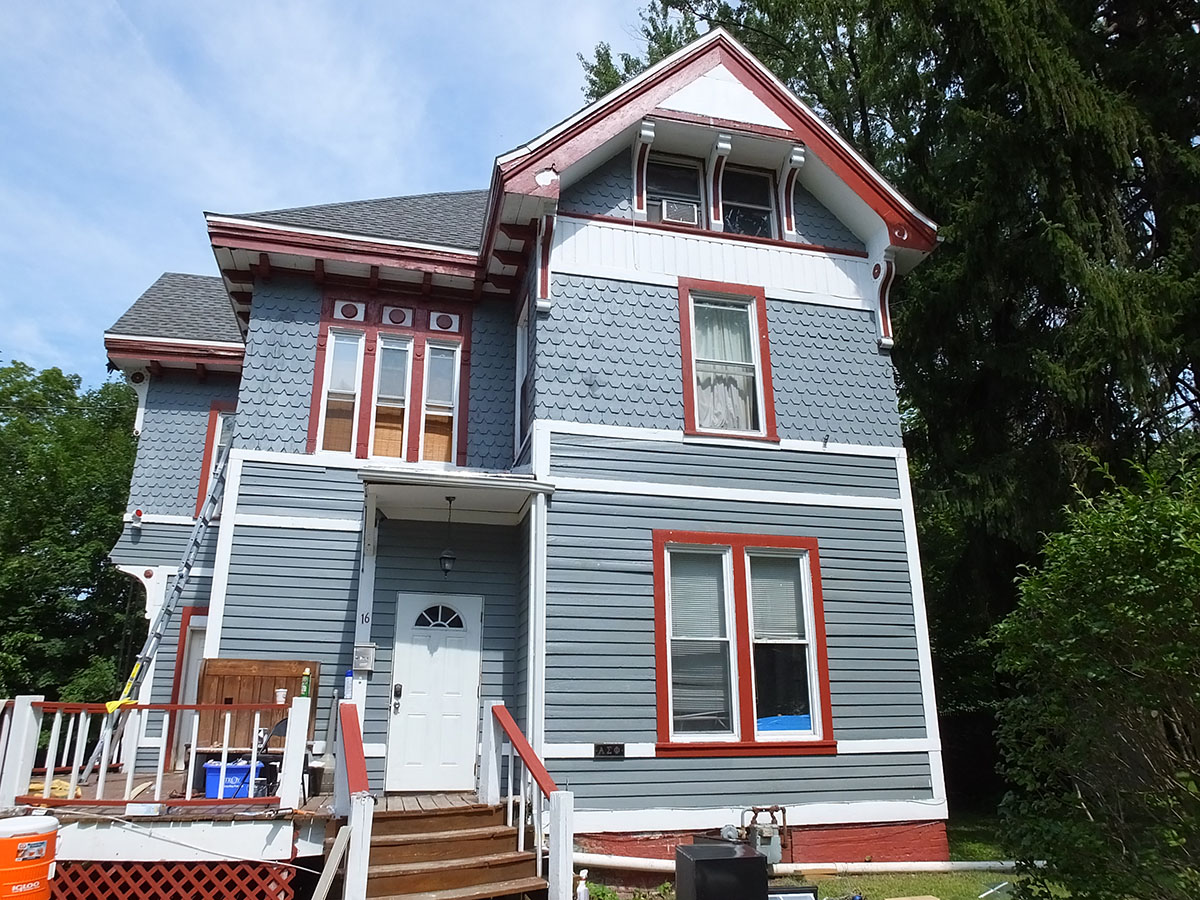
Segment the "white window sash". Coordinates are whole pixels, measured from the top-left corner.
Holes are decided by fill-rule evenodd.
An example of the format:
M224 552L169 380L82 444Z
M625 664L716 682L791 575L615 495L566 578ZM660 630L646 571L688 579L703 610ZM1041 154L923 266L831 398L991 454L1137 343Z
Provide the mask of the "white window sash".
M450 468L456 466L459 434L459 406L461 371L461 356L462 346L460 342L427 340L425 344L423 384L420 414L420 437L417 460L428 465L440 464ZM432 355L431 351L436 348L454 350L454 356L452 401L448 406L438 403L431 404L428 399L429 368ZM450 414L453 418L451 433L451 444L450 463L439 463L424 460L424 444L426 415L431 412L442 414Z
M812 639L816 626L812 587L811 558L808 551L784 551L768 548L758 549L746 548L744 563L747 581L746 594L748 603L747 626L750 630L750 676L754 708L755 735L753 739L757 742L819 740L823 733L821 715L821 687L818 681L815 646ZM807 649L806 658L811 731L776 731L760 732L757 727L758 709L757 683L754 668L754 646L760 644L804 645ZM754 592L750 566L752 556L770 556L797 560L801 576L801 585L805 624L805 639L756 639L754 633Z
M358 434L358 423L360 415L362 370L364 358L365 332L352 329L330 328L328 332L323 377L323 387L315 452L344 453L355 454ZM352 427L349 451L332 451L324 450L324 441L328 400L331 396L335 399L353 399ZM334 344L337 335L348 336L356 340L357 350L354 386L353 393L334 391L329 388L335 352Z
M412 395L412 374L414 366L415 345L412 338L387 336L380 334L376 344L376 362L372 392L372 404L368 440L368 458L402 462L406 457L411 425ZM402 453L400 457L390 457L376 456L374 449L377 411L381 403L386 406L396 406L395 402L380 398L379 389L382 370L382 355L384 347L389 344L394 348L402 346L408 350L408 362L405 378L405 398L402 404L405 412L401 443Z
M768 212L772 239L778 239L778 217L776 213L775 198L775 182L773 174L737 166L725 166L721 173L722 183L729 171L739 172L738 171L764 178L767 182L768 204L764 206L759 204L725 200L722 189L722 202L723 210L729 206L743 207Z
M737 436L764 437L766 432L765 390L763 380L757 304L753 297L739 296L729 296L689 293L688 312L690 328L692 371L686 375L692 379L692 411L697 430L707 434ZM758 412L758 428L753 430L717 429L704 426L700 421L699 397L700 389L697 367L698 362L729 365L724 361L699 357L695 313L696 300L730 301L746 305L755 388L756 407ZM749 365L738 362L733 365Z
M671 743L740 742L740 715L738 686L737 631L734 603L732 555L731 548L712 545L669 544L663 551L666 555L664 568L666 604L664 625L667 640L666 667L666 691L668 702L669 739ZM721 556L724 587L725 638L702 639L709 642L725 640L729 647L729 683L732 732L696 732L676 733L674 721L674 708L672 642L677 639L672 636L671 552L701 552Z

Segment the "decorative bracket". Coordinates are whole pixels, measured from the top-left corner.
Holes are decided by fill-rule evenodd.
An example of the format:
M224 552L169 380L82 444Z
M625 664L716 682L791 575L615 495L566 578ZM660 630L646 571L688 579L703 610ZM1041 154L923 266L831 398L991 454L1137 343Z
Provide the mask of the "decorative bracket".
M778 196L776 201L781 214L782 234L785 240L794 241L798 239L794 211L794 191L797 177L806 160L806 147L800 144L792 147L779 168L776 179Z
M632 155L634 191L633 206L633 218L638 221L645 221L647 217L646 201L647 167L649 152L655 137L655 122L651 120L643 120L634 138Z
M730 134L718 133L708 159L708 185L710 212L710 229L714 231L723 231L722 177L726 159L731 151L732 143L732 138Z
M548 313L551 308L551 255L555 215L553 213L544 215L539 219L537 229L537 244L535 254L536 258L535 305L537 313Z
M873 277L878 284L878 303L879 347L883 350L890 350L894 345L891 319L890 314L890 290L894 280L895 272L895 266L892 254L887 252L882 262L878 262L874 265L872 273Z

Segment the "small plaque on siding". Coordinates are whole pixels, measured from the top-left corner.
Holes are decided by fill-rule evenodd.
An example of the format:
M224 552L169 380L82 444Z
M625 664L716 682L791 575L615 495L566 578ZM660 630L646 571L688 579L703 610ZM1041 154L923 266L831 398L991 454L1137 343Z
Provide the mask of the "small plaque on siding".
M625 745L622 743L598 743L594 745L594 759L625 759Z

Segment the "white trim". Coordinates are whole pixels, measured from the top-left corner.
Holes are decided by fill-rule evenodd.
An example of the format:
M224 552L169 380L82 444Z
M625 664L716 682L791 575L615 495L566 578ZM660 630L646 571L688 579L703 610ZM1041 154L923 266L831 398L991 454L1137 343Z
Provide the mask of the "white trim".
M566 743L545 743L544 748L543 759L594 759L594 743L564 742ZM633 742L624 744L625 758L654 758L656 754L656 745L652 743Z
M183 525L190 527L194 525L196 520L192 515L163 514L151 514L147 513L142 516L139 522L143 525L150 524ZM123 522L129 524L135 521L131 513L127 512L123 516Z
M634 482L612 479L567 477L552 479L556 491L571 491L641 496L671 497L685 499L705 499L744 502L846 508L899 510L903 508L902 499L856 495L720 487L701 484L675 484L663 482Z
M699 809L680 809L660 808L621 810L592 810L576 808L575 834L607 832L612 833L665 832L716 828L741 821L743 806ZM836 802L786 805L788 825L835 825L947 819L947 802L943 799L924 800Z
M940 730L937 713L933 666L914 507L907 457L903 455L897 458L897 473L899 482L902 514L917 644L917 653L922 692L923 712L928 738L937 747L936 752L931 752L931 768L934 796L944 800L946 796L940 749ZM933 767L933 758L936 754L937 766Z
M527 530L528 550L527 568L528 580L526 602L531 614L527 617L526 654L526 692L525 701L526 721L519 723L527 734L532 734L532 723L538 695L537 686L538 668L537 663L538 643L533 623L534 617L532 613L538 605L537 573L539 550L537 544L538 529L536 524L537 504L527 499L523 527Z
M365 509L362 527L362 549L356 606L354 645L367 644L371 642L372 623L378 541L378 531L375 493L369 489L365 491ZM371 672L352 668L352 697L348 698L357 706L360 728L364 725L366 706L366 695Z
M551 460L551 439L552 431L550 423L546 420L535 420L532 425L531 465L534 476L539 480L549 480Z
M363 742L363 748L364 756L368 758L386 758L387 745L386 742L373 743Z
M134 390L137 402L133 432L135 436L140 436L144 423L145 409L148 395L148 391L151 375L147 369L138 367L124 372L126 383ZM143 376L140 382L134 382L131 376L137 372Z
M694 234L682 234L652 229L631 221L585 219L565 213L558 218L567 227L556 229L552 252L553 269L557 273L593 277L676 288L680 277L703 277L708 280L725 281L724 270L714 269L698 273L694 270L655 271L655 266L667 268L666 254L641 245L640 239L656 237L702 242L712 251L714 265L722 251L741 255L744 266L757 261L764 273L772 273L772 279L761 278L766 299L872 312L877 309L877 297L873 300L868 289L870 260L863 257L817 251L804 246L758 245L748 244L743 238L723 237L721 232L698 231ZM824 264L842 263L834 269L860 269L858 277L847 274L855 283L855 295L813 291L794 287L795 280L777 281L780 258L794 258L810 260ZM596 260L606 258L592 253L582 253L563 249L569 242L582 239L579 235L604 229L621 232L624 243L617 246L633 256L634 267L607 264ZM774 253L776 264L772 266L768 260Z
M892 738L883 739L851 740L837 740L837 755L855 755L889 753L927 752L940 754L940 744L927 738L902 739Z
M363 529L363 520L359 519L324 517L308 517L239 513L234 516L234 525L310 530L345 531L357 532Z
M548 506L545 493L535 495L531 513L535 529L533 535L534 566L531 576L533 583L533 602L529 624L533 637L533 693L530 719L531 731L529 738L535 753L540 757L544 757L546 714L546 675L547 637L546 633L547 611L547 564Z
M230 513L225 517L228 525L219 529L208 610L209 626L205 631L204 658L215 658L219 656L224 611L235 528L238 519L237 510L244 458L241 451L235 449L230 452L227 479L222 507Z
M785 450L826 454L865 456L896 459L905 455L904 447L851 444L793 439L783 439L778 442L756 442L749 446L745 440L715 437L685 435L682 430L583 423L548 419L539 419L536 424L552 434L606 437L629 440L662 441L690 444L720 446L753 447L758 450L769 451Z
M206 821L163 821L151 819L135 822L106 820L88 821L89 813L80 811L81 820L64 824L59 831L57 855L59 860L138 861L156 862L170 860L197 861L255 859L269 861L287 861L293 858L293 824L291 820L222 822Z
M109 332L105 332L104 339L131 340L185 346L196 346L245 349L245 342L216 341L210 340L160 337L141 335L132 335Z
M434 251L461 256L473 263L478 260L478 252L458 247L382 238L346 232L313 228L296 225L286 225L217 214L205 213L206 223L239 225L275 231L347 239L369 244Z
M475 468L402 462L398 460L362 460L345 453L319 452L313 454L247 449L233 451L244 461L310 467L315 465L331 468L356 470L366 481L384 483L402 483L473 487L492 487L536 491L551 491L550 485L534 481L529 475L507 473ZM545 451L549 447L547 433ZM191 524L194 520L187 517L187 523Z

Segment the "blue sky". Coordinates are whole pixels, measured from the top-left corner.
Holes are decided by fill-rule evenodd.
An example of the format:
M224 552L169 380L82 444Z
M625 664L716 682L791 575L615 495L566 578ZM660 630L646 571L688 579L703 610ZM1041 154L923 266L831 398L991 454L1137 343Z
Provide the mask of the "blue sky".
M93 384L105 379L102 333L163 270L216 274L201 213L246 211L380 196L486 187L494 156L536 135L582 105L582 74L575 54L605 39L617 50L639 50L635 29L642 0L516 0L512 2L393 2L357 0L200 0L75 0L7 0L0 24L0 328L0 365L16 358L37 367L58 366Z

